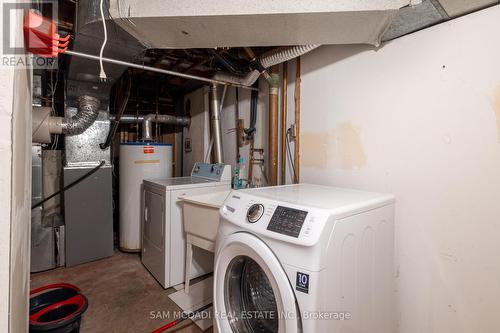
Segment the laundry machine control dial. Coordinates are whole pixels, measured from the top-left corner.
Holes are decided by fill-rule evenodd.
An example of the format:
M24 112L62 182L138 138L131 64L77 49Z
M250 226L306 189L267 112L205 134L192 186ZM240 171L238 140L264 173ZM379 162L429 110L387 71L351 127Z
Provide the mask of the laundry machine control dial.
M261 204L254 204L248 209L247 214L247 221L251 223L255 223L261 218L264 213L264 206Z

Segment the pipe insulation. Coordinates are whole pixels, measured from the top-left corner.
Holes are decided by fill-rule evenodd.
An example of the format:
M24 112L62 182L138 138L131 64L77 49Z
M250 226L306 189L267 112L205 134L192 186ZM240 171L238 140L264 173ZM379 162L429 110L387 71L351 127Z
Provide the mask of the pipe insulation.
M262 72L271 67L296 58L309 52L319 47L321 45L298 45L300 46L282 47L278 48L265 53L254 60L253 68L257 68L259 69L254 69L248 73L243 75L234 74L227 72L217 72L212 78L213 80L229 82L236 85L247 86L252 86L260 76Z
M96 98L88 95L83 95L78 98L78 112L74 116L70 117L66 117L62 118L61 129L62 134L71 135L77 135L82 133L89 127L94 123L98 116L99 112L100 101Z

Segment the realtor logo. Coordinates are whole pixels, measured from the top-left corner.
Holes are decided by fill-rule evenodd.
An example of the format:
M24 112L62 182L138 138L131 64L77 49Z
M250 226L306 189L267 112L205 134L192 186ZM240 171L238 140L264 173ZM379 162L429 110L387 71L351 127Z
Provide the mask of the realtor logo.
M40 50L43 45L52 45L48 41L43 39L42 36L32 33L30 29L26 29L28 22L41 30L49 31L50 27L47 26L47 22L57 22L58 9L56 0L43 0L35 2L27 1L3 1L0 8L1 12L2 26L0 63L0 67L32 68L49 69L53 69L57 68L57 57L44 56L40 56L29 53L25 50ZM35 21L33 19L28 20L30 13L37 14L35 17L42 17L46 19ZM50 46L44 49L51 50ZM58 26L54 25L56 28L51 30L56 30Z

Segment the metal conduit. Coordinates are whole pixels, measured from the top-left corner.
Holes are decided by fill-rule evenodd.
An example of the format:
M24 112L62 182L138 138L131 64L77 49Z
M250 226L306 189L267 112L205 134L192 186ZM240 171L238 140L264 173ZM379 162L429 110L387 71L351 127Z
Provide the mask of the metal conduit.
M104 62L130 67L138 69L176 76L188 79L191 79L215 84L228 85L242 88L252 90L257 89L252 87L247 86L234 82L228 82L212 78L208 78L169 70L142 65L120 60L109 58L103 57L102 60ZM97 56L75 51L68 50L65 53L70 55L93 60L99 61L101 58Z

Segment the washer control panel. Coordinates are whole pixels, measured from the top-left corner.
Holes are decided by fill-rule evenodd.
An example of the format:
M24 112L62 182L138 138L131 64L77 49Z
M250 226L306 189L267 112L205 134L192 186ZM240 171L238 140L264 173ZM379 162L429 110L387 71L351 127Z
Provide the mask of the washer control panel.
M264 213L264 206L261 204L254 204L248 209L247 214L247 221L250 223L255 223L261 218Z
M281 206L277 206L271 219L267 227L267 230L290 236L297 238L299 237L302 228L308 214L307 211L290 208Z
M257 197L243 191L233 191L228 197L220 209L221 217L231 223L239 226L242 230L246 230L253 233L284 241L307 246L311 246L317 243L330 216L328 211L316 207L300 205L281 201L271 200L267 198Z

